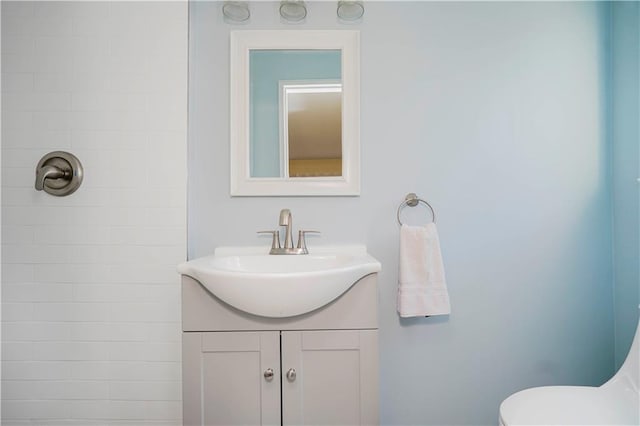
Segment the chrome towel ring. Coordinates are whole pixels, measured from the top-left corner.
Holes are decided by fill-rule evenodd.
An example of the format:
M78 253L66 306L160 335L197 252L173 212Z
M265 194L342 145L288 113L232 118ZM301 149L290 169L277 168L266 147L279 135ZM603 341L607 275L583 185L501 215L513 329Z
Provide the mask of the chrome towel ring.
M406 195L405 199L399 206L397 210L397 220L400 225L403 225L402 220L401 222L400 215L402 210L405 206L414 207L421 203L425 205L430 209L432 216L432 220L435 224L436 219L434 210L430 204L426 201L420 198L414 193L410 193Z

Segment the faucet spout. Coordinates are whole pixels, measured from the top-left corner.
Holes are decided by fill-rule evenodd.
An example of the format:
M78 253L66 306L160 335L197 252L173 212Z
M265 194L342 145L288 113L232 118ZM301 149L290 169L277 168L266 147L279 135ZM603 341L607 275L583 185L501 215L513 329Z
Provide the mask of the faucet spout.
M279 225L282 226L286 226L290 224L292 216L290 210L288 209L282 209L280 212L279 221Z
M285 236L284 249L293 249L292 228L292 217L290 209L282 209L280 213L279 220L279 226L285 226Z

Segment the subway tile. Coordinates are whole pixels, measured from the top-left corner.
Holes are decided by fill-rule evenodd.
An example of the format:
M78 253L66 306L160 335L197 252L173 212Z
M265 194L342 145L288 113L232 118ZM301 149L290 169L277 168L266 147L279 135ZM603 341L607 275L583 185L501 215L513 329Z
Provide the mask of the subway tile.
M73 130L83 130L114 131L121 130L119 119L118 115L116 111L97 111L73 110L70 115L73 123L74 123Z
M32 21L34 25L33 30L33 34L37 36L66 36L72 34L72 18L66 14L47 15L45 14L38 14ZM49 2L38 2L37 5L45 4ZM51 2L54 6L58 7L58 3ZM65 5L65 3L61 1L60 5Z
M34 242L34 227L29 225L15 225L11 226L2 226L2 245L21 244L29 244ZM3 188L3 198L2 203L3 205L12 204L7 198L12 199L16 198L12 196L8 196L11 194L4 194L7 189ZM5 276L3 269L3 277ZM3 171L7 169L4 167ZM5 178L3 175L3 181Z
M35 203L38 196L32 185L28 185L25 181L21 180L14 186L10 186L8 185L2 188L2 205L23 208L28 205ZM10 243L19 243L33 241L33 234L30 238L23 240L14 240ZM9 239L2 238L5 243L9 243ZM23 224L17 226L21 227L26 226Z
M182 247L176 246L142 246L124 245L115 253L111 253L111 257L110 260L115 263L132 263L145 262L157 264L164 262L175 262L176 264L184 258L184 251Z
M168 402L181 400L181 382L175 381L159 382L142 382L125 381L121 382L109 382L109 398L113 400L150 401L157 401Z
M109 321L110 313L110 309L108 303L38 303L32 314L32 318L37 321L85 321L89 322L94 321Z
M128 342L111 342L109 345L109 359L116 361L143 361L150 362L159 361L163 362L174 361L179 361L181 357L181 344L177 343L150 343Z
M2 400L27 400L32 398L35 393L35 389L37 382L33 381L17 380L2 380Z
M34 54L28 53L23 54L17 53L2 52L2 72L9 73L29 73L33 72L37 69L36 67L37 59Z
M35 88L35 77L33 73L29 72L7 72L3 69L2 74L2 89L3 93L12 93L16 92L21 93L31 93Z
M75 67L75 63L72 56L68 56L64 58L61 58L51 53L45 53L47 54L35 55L33 62L34 66L33 71L48 73L60 72L67 73L72 73Z
M7 263L2 265L2 283L30 283L35 281L35 270L34 265L30 264L9 264ZM5 232L3 229L2 234L2 238L4 242L5 236Z
M110 378L111 363L107 361L89 361L84 360L80 361L75 361L70 363L70 369L68 378L74 380L85 380L108 381Z
M146 206L155 208L156 207L179 208L183 212L187 202L187 198L184 189L185 185L180 187L176 186L168 186L164 188L154 186L152 187L147 187L142 198ZM170 226L165 225L164 228L170 228Z
M116 93L149 93L151 89L150 81L154 78L146 71L111 71L108 75L108 85L109 91ZM166 89L166 80L164 86Z
M3 341L68 341L71 337L72 323L64 322L34 322L19 321L15 322L6 322L2 324Z
M2 304L2 322L13 321L29 321L34 319L34 304L30 302L26 303L11 303L3 301Z
M93 341L112 342L117 341L121 342L128 341L136 341L140 342L146 340L146 325L139 323L125 323L121 324L105 323L78 323L73 325L71 340L76 341L83 341L88 342Z
M2 148L14 149L27 148L33 148L35 141L35 133L31 127L23 128L24 129L19 128L9 129L5 124L2 129Z
M68 111L36 111L32 113L33 115L33 126L35 130L52 131L67 131L74 127L75 127L75 122L72 126L72 113Z
M71 96L67 93L47 93L37 92L35 93L7 93L3 94L3 104L16 111L65 111L70 110L71 104Z
M71 284L45 283L4 283L2 289L2 296L4 300L10 303L15 302L62 302L71 301L73 296L73 288Z
M28 182L34 181L35 172L35 167L31 168L21 167L4 167L2 170L2 181L6 186L15 188L18 187L24 187L28 186ZM33 186L33 182L31 182L31 186Z
M72 97L72 110L83 111L146 111L147 103L147 96L144 94L94 92L82 92L80 93L74 93Z
M178 55L186 55L188 51L188 44L186 38L175 37L176 32L188 31L183 22L170 20L166 22L169 26L174 25L178 27L176 30L172 31L156 31L154 35L152 36L146 53L151 57L158 57L166 55L168 51ZM180 63L183 64L187 62L185 61Z
M4 20L12 20L16 18L29 18L33 16L35 12L34 2L8 1L10 2L2 2L2 11L3 25L8 24Z
M108 276L111 282L118 283L152 283L171 284L178 285L179 281L179 277L176 271L176 264L153 265L145 262L139 264L121 265L110 265Z
M2 380L64 380L70 377L71 369L71 365L69 362L57 361L24 361L26 360L15 361L3 360Z
M111 7L109 2L75 2L71 11L71 15L75 21L84 21L93 18L100 19L109 23L109 19L107 18L110 14Z
M106 63L103 72L111 73L116 72L136 73L145 72L149 72L146 58L144 54L139 54L133 53L131 54L124 54L115 56L111 56L106 57Z
M77 87L77 81L75 77L72 73L54 72L43 72L40 70L34 70L33 79L33 86L34 90L42 93L55 92L71 92L74 87Z
M71 17L74 6L73 2L66 2L59 4L54 3L56 2L36 2L34 7L33 14L34 18L48 18L46 19L55 18L64 18Z
M26 361L34 359L34 343L26 341L3 341L1 349L1 357L3 361Z
M106 54L102 56L83 56L74 58L72 72L75 74L83 74L88 77L97 78L107 78L109 71L110 60Z
M97 72L83 64L87 63L92 64L93 67L99 66L102 62L98 59L94 59L90 57L86 57L81 60L77 59L74 59L76 65L72 74L73 80L73 84L71 87L72 92L82 92L84 91L97 92L109 90L108 77L104 71L100 70Z
M113 304L112 303L110 321L119 322L171 322L180 321L180 312L177 300L176 302L153 303L131 302L124 302Z
M173 419L177 420L182 419L182 401L148 401L146 404L147 418L151 420L162 419Z
M134 38L116 35L111 37L110 38L110 55L127 57L134 56L148 56L149 48L151 44L151 40L147 37Z
M75 36L109 36L112 31L110 18L108 20L109 12L104 12L99 10L99 7L109 8L109 2L78 2L78 4L92 5L96 7L94 10L85 12L87 16L74 16L72 24L72 34Z
M171 228L149 227L110 227L110 241L115 244L129 244L142 245L165 246L183 246L185 238L184 232L184 228L178 227Z
M70 417L77 419L104 419L105 421L111 417L109 408L110 402L107 400L99 400L95 401L74 401L71 407L72 412Z
M2 167L20 167L33 168L35 172L35 166L42 156L42 148L23 147L18 148L3 148L2 153Z
M75 43L76 39L70 35L68 36L60 36L56 37L44 36L37 36L33 38L35 56L55 56L61 62L72 62Z
M30 35L3 35L1 44L2 48L2 54L13 54L25 56L32 56L35 52L34 53L35 46L35 42L34 38Z
M80 283L74 285L74 301L79 302L90 302L133 303L137 302L150 303L168 303L175 300L179 295L179 287L170 285L160 284L137 284L133 283L119 284L112 283L104 284L86 284Z
M79 283L83 284L88 283L105 283L110 282L109 276L113 267L107 264L98 264L90 265L74 263L65 264L37 264L33 265L34 276L34 280L49 282L56 282Z
M179 359L174 361L164 362L130 361L114 361L109 366L109 376L110 380L128 381L128 380L143 381L180 381L182 368Z
M62 419L69 418L71 413L71 405L69 402L56 400L25 400L23 401L3 401L2 408L3 424L8 421L14 419L36 419L40 418L45 419Z
M71 140L73 148L81 148L87 150L117 150L124 153L130 150L139 150L145 148L148 140L148 136L146 132L135 131L133 132L127 132L114 130L104 131L98 131L94 129L83 130L79 129L73 129L71 133Z
M4 140L5 130L14 131L24 131L32 128L35 122L34 115L35 113L28 111L11 110L9 105L4 105L2 112L3 136L3 142ZM10 133L6 135L11 139L14 134ZM10 142L9 146L13 146Z
M30 423L31 426L103 426L107 425L106 420L95 419L85 418L76 419L64 418L66 419L41 420L37 420L37 423ZM64 401L70 404L72 413L74 412L74 408L79 404L83 404L90 401L73 400L75 401Z
M17 2L2 2L2 9L3 13L2 20L2 33L3 37L5 36L26 35L24 36L33 35L36 24L31 16L4 16L6 5L12 3L19 3Z
M108 344L103 342L33 342L33 352L32 356L34 360L49 361L96 361L108 359Z
M89 264L104 263L122 255L116 254L110 247L99 245L67 245L53 244L49 245L37 244L28 245L24 244L14 244L10 250L3 254L5 263L48 263L65 264L75 262Z
M110 420L107 426L147 426L151 425L156 426L182 426L182 418L180 417L179 419L167 420L156 420L152 421L146 420Z
M109 386L108 382L79 380L68 380L64 381L40 381L35 388L34 393L32 397L36 399L47 400L105 400L109 398Z
M182 336L182 327L181 322L175 322L173 323L149 323L145 325L147 338L149 342L181 342Z
M127 401L111 400L109 403L109 419L136 420L146 420L146 409L144 404L142 404L138 401Z
M164 227L164 226L173 228L178 227L183 227L186 221L186 217L184 214L184 208L180 207L154 207L146 209L143 224L149 227Z
M38 225L33 227L34 237L35 244L56 245L94 245L107 244L109 241L109 228L105 226L75 225L59 225L54 227L46 225Z

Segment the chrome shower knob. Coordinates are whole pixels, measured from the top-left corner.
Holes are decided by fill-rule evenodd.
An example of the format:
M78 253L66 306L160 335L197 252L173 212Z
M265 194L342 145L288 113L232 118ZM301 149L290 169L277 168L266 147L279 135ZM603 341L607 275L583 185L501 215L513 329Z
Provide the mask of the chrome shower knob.
M83 178L83 169L82 165L77 157L70 153L62 151L55 151L47 154L40 160L36 168L35 189L39 191L43 190L48 193L55 196L64 196L69 195L76 191L81 185Z

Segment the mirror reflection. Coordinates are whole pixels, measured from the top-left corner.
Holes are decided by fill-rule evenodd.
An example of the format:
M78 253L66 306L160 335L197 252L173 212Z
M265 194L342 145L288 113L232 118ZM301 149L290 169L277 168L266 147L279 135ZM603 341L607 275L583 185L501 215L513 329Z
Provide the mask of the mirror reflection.
M342 176L342 87L341 83L305 82L288 82L281 84L281 145L284 149L284 157L280 163L286 166L282 176L289 177Z
M261 50L249 50L250 145L250 177L297 177L342 176L342 115L341 50Z

